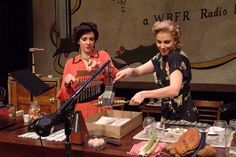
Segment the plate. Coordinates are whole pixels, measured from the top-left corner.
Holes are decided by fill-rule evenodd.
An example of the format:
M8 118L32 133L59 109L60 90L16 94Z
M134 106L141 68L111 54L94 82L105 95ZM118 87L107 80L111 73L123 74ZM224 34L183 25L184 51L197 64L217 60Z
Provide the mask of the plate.
M214 132L212 127L211 126L208 132L208 135L216 136L217 134Z
M167 131L168 129L168 133L175 135L179 135L179 136L183 134L183 133L187 131L187 129L183 128L175 127L173 128L168 128Z

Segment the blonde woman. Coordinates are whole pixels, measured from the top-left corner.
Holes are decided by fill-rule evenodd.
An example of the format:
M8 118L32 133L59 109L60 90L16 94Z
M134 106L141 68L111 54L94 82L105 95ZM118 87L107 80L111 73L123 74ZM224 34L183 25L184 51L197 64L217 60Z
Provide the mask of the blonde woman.
M162 103L161 111L162 119L178 120L197 121L198 119L198 115L197 108L193 105L192 100L190 94L191 70L189 59L186 55L181 49L180 36L181 34L179 25L172 21L166 20L161 22L155 22L152 29L159 52L154 57L144 64L139 66L135 68L127 68L118 72L114 81L120 80L124 77L135 77L151 73L154 73L154 78L157 88L153 90L144 90L137 93L133 96L130 102L130 105L138 105L143 102L145 98L160 98Z

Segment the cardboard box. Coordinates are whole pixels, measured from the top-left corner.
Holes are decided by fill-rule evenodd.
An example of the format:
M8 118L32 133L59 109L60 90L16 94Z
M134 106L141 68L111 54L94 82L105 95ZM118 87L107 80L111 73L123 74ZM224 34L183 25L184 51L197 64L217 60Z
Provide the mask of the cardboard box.
M104 112L98 113L92 117L87 118L86 121L86 125L88 130L90 134L95 135L104 135L108 137L118 138L119 139L121 138L142 124L143 120L142 112L123 111L121 110L105 110ZM129 118L130 120L124 124L120 126L104 125L100 124L96 124L93 122L95 122L102 116L112 117L119 118Z

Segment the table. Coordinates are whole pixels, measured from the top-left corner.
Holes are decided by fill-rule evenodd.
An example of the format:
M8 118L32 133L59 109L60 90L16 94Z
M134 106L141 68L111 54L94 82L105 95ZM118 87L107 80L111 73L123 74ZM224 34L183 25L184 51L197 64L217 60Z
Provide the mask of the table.
M42 148L39 140L20 138L16 136L27 132L27 127L11 131L8 131L9 128L0 131L0 151L1 157L17 156L18 157L66 157L65 146L65 142L58 142L42 141L43 146ZM140 142L140 140L134 140L132 137L142 130L142 127L140 126L122 138L121 140L122 146L115 146L108 143L103 150L99 151L93 151L89 149L86 145L72 145L72 149L71 154L72 157L92 157L90 156L97 157L126 157L130 156L125 152L128 152L134 144ZM224 149L220 148L217 148L217 153L216 157L225 157ZM170 155L166 154L161 154L162 157L171 157ZM22 122L17 124L13 127L24 124Z

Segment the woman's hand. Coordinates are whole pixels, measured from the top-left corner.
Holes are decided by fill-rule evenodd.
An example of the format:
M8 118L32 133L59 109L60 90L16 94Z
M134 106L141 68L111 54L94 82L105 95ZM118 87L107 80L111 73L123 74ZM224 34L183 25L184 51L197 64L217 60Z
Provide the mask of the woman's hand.
M65 75L64 79L64 83L67 88L71 87L71 83L75 81L75 76L69 73L66 75Z
M104 93L102 93L102 94L98 96L98 101L102 101Z
M100 95L99 95L96 103L92 104L95 106L101 106L102 104L103 95L104 93Z
M117 73L115 78L113 82L114 83L119 80L123 78L123 77L127 77L131 76L133 72L133 68L127 68L123 70L122 70Z
M68 84L75 81L75 76L69 73L65 76L64 81L66 81L64 82Z
M141 104L144 100L145 99L144 92L145 91L141 91L141 92L136 93L131 99L129 104L132 105L136 106Z

